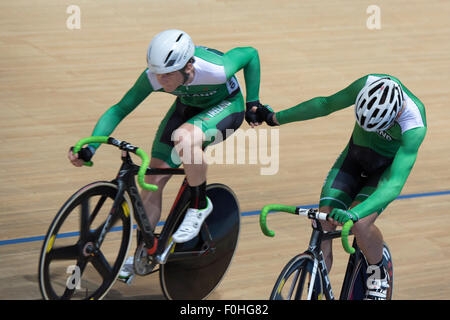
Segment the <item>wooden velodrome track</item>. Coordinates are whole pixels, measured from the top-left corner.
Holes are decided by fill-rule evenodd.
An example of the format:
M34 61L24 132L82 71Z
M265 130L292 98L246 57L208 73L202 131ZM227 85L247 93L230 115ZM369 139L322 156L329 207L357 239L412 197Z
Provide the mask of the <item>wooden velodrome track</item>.
M375 1L381 10L381 30L368 30L366 22L370 15L365 11L372 1L253 1L221 0L171 1L81 1L49 0L36 2L17 0L0 2L0 162L0 299L41 299L37 279L38 258L43 236L60 206L77 189L91 181L114 178L120 159L116 149L103 146L96 154L94 168L74 168L66 158L67 149L81 138L89 135L99 116L122 97L146 66L145 53L150 40L157 32L170 28L178 28L190 33L195 43L226 51L237 46L252 46L258 49L261 61L261 100L280 110L316 96L332 94L361 76L370 73L392 73L427 105L428 133L402 195L413 195L393 202L377 222L393 254L395 270L394 299L448 299L450 295L450 220L448 210L450 198L449 142L450 138L448 102L450 78L450 1ZM322 183L330 167L348 140L354 121L352 107L324 118L279 127L279 167L276 175L260 175L261 164L211 165L207 180L228 184L238 195L243 213L256 212L269 203L300 205L317 204ZM310 233L309 222L286 214L269 214L269 226L278 233L274 239L265 238L259 229L258 215L243 215L239 246L228 274L209 299L267 299L278 274L289 259L306 248ZM174 98L170 95L153 94L121 124L112 135L149 150L157 126ZM137 278L131 287L116 282L107 299L163 299L156 275L144 278ZM335 261L331 276L334 292L338 295L347 257L336 240L334 244ZM70 15L65 9L75 3L81 10L81 29L67 29L66 21ZM166 212L182 181L175 177L167 187L164 199ZM244 122L242 130L250 127Z

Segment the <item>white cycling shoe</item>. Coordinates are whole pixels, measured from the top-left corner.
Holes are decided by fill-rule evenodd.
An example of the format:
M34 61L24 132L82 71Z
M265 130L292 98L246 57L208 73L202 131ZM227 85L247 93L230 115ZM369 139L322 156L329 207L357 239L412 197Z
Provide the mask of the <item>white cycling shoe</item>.
M135 274L133 265L134 261L134 256L129 256L126 261L122 267L121 271L119 272L118 279L119 280L128 284L130 286Z
M186 213L185 217L178 229L173 235L173 240L177 243L181 243L189 241L196 237L199 233L202 225L205 220L213 210L213 206L212 203L208 197L206 197L207 201L207 207L203 209L199 209L189 208Z

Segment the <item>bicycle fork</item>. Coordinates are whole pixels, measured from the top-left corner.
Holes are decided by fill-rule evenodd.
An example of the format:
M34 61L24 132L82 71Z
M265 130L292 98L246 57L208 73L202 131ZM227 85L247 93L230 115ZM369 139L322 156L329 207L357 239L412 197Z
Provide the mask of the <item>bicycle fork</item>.
M120 211L119 208L122 204L122 200L124 195L124 190L123 185L119 181L118 187L118 191L114 200L113 205L107 218L97 239L95 242L94 248L90 249L96 251L101 247L105 236L107 232L109 232L113 225L115 218L116 220ZM95 215L98 213L96 209L93 215ZM94 216L90 218L92 220L96 217Z
M331 284L329 279L328 272L323 255L322 251L321 250L319 254L320 258L320 264L321 274L323 275L324 287L325 294L327 299L329 300L333 300L335 299L333 294Z
M314 259L314 263L311 278L311 282L312 284L308 290L308 299L311 299L316 277L318 271L322 275L323 285L323 289L327 300L333 300L335 299L332 291L331 282L330 282L326 265L322 250L321 251L322 232L321 225L317 220L314 226L314 223L313 226L314 230L312 234L309 245L309 252Z

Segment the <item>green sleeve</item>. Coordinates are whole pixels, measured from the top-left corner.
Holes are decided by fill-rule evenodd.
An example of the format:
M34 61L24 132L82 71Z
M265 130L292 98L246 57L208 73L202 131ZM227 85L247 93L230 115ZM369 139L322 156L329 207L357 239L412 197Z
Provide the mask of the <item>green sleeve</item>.
M402 137L402 143L394 158L393 162L389 169L385 172L381 178L377 189L364 201L354 207L351 211L357 214L360 219L365 217L386 207L387 205L398 197L412 169L417 157L418 150L426 134L426 126L409 130L404 133Z
M301 103L293 107L277 112L275 116L280 125L296 121L300 121L307 120L328 115L333 112L340 110L354 104L358 94L365 84L368 76L364 76L354 82L344 89L334 94L327 97L317 97Z
M119 102L108 109L99 119L92 133L92 136L108 136L112 133L119 123L141 103L153 90L147 76L146 71L144 71L133 86L123 97ZM91 144L96 150L100 144Z
M238 47L226 52L223 57L225 70L227 78L228 79L240 70L243 69L246 88L246 100L247 102L259 100L260 76L260 62L258 52L255 48L249 47Z

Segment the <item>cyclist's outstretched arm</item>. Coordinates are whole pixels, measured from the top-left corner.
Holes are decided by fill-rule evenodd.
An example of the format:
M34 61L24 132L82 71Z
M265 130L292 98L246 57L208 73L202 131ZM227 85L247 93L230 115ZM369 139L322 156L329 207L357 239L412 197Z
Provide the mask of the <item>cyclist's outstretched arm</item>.
M99 119L92 133L92 136L108 136L112 133L119 123L141 103L153 90L147 77L146 71L144 71L137 80L133 86L118 103L109 108ZM98 143L92 143L86 148L79 151L82 153L74 154L69 149L68 158L72 164L79 167L91 158L100 144Z
M223 57L225 70L227 79L231 77L236 73L242 69L244 74L246 89L246 102L257 101L259 100L260 79L260 63L258 51L252 47L237 47L225 53Z
M387 205L398 197L412 169L417 157L418 150L426 134L426 127L418 127L404 132L402 138L402 143L394 158L393 162L390 168L387 169L381 178L377 188L367 199L351 209L352 212L357 214L360 219L365 217L386 207Z
M368 75L367 75L355 81L347 87L340 91L332 95L325 97L316 97L301 103L293 107L275 113L276 120L280 125L292 122L307 120L328 115L333 112L340 110L354 104L359 91L363 88L367 80Z
M137 80L133 86L123 97L119 102L108 109L99 119L91 135L94 136L108 136L112 133L119 123L141 103L153 90L147 76L146 71L144 71ZM101 144L91 144L96 149Z

